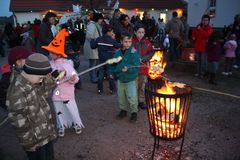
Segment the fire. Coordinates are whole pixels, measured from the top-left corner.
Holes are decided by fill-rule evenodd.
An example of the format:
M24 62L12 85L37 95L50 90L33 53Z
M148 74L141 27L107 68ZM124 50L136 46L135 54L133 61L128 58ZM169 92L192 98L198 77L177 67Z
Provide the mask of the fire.
M156 79L161 78L162 73L163 73L166 66L166 62L164 62L164 60L163 51L156 51L152 58L151 58L149 62L150 62L149 71L148 69L148 74L151 79Z
M155 104L156 108L155 108L150 112L150 116L153 116L155 120L156 121L152 122L153 124L157 125L156 128L160 129L156 131L156 134L163 137L168 138L170 138L179 135L181 132L181 128L179 127L183 120L182 115L183 110L180 110L180 98L162 98L156 97L152 100ZM176 92L172 86L166 81L165 82L164 86L160 89L157 90L157 94L158 93L166 95L174 95L177 93Z
M174 91L173 87L170 86L166 80L164 86L163 85L161 89L157 89L157 93L169 95L175 95L176 93L176 91Z

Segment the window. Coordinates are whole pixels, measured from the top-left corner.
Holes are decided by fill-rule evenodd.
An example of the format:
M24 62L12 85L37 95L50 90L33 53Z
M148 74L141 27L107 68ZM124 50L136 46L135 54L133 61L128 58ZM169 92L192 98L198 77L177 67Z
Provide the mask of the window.
M210 5L208 6L212 7L216 7L216 0L210 0Z
M209 14L211 18L215 17L216 11L216 0L209 0L209 13L207 14Z

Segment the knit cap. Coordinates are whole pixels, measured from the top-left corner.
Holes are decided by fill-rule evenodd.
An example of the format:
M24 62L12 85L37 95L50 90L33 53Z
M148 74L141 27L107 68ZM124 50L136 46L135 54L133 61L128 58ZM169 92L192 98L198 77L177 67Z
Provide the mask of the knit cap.
M38 75L46 75L52 71L52 70L51 66L47 57L42 54L36 53L31 55L26 59L25 64L23 68L23 72L24 70L27 74Z
M25 59L30 55L33 53L31 52L24 47L22 46L17 46L13 48L12 48L9 53L8 60L9 65L11 65L15 64L17 60L21 59Z

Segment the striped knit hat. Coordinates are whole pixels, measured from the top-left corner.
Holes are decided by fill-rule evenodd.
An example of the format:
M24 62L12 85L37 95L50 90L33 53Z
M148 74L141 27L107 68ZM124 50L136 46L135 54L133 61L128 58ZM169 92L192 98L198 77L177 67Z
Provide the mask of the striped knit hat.
M38 75L46 75L52 71L52 70L51 66L47 57L41 54L37 53L30 55L26 60L25 64L23 68L23 72L24 70L27 74Z

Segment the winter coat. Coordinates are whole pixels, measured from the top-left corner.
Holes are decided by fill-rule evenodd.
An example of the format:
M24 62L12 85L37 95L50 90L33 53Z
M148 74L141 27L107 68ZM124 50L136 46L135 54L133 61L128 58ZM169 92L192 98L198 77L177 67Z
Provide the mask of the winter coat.
M193 30L192 34L192 38L194 41L194 47L196 52L205 52L206 48L206 44L210 35L212 34L212 27L209 25L206 26L198 27Z
M39 36L37 48L37 52L42 53L46 55L50 54L49 53L48 51L40 47L44 46L48 46L50 44L54 37L53 36L51 29L51 25L47 23L42 23L40 26Z
M227 57L231 58L236 57L236 53L235 53L237 46L237 42L234 40L230 40L226 42L225 43L223 47L225 50L225 57Z
M46 99L50 95L52 88L56 85L52 79L45 79L41 85L34 85L31 83L20 74L14 80L10 85L7 94L7 100L6 104L8 107L9 112L9 116L11 123L15 128L16 132L19 142L23 147L27 151L36 145L39 147L46 145L49 142L56 138L56 134L52 117L50 107Z
M118 63L114 64L110 66L110 74L114 75L116 78L117 79L123 83L125 83L130 82L135 80L139 73L139 67L138 67L140 64L140 59L139 52L138 54L136 50L132 45L129 49L125 50L125 52L121 50L116 51L115 55L114 53L114 58L121 56L122 58L122 60ZM124 67L128 67L128 69L126 72L122 72L122 70Z
M144 19L143 21L142 19L143 26L144 24L145 32L145 37L151 38L149 37L154 37L156 33L156 25L154 20L150 19Z
M113 18L109 21L109 24L113 27L115 34L119 25L120 25L119 18L114 16L115 17L111 17Z
M0 81L0 107L6 108L6 104L5 106L6 100L7 90L10 84L10 80L11 72L7 72L7 73L2 74L2 77Z
M96 23L92 21L90 21L87 26L86 32L86 36L84 46L84 56L88 59L99 59L98 54L98 50L96 49L91 49L90 45L90 41L93 39L95 39L102 35L102 30L100 26Z
M11 83L16 79L17 75L21 74L20 73L20 70L16 68L15 68L11 71L13 72L9 72L2 74L2 77L0 81L0 106L4 108L7 108L6 103L7 90L8 90L10 83Z
M151 43L148 39L144 38L143 39L139 41L138 39L134 37L132 43L133 41L133 45L135 49L136 49L139 54L141 59L144 64L141 64L140 73L140 74L147 75L148 73L148 67L146 66L148 61L150 60L154 52L153 53L153 48Z
M208 42L206 45L206 50L208 61L209 62L218 62L220 60L221 56L222 49L221 46L221 42L219 41L214 41L212 42Z
M184 31L184 27L182 21L178 18L172 18L166 25L166 31L169 35L169 38L177 39L181 39L181 37Z
M133 34L134 30L133 31L133 27L129 22L128 26L124 26L121 24L120 23L117 29L115 34L117 35L115 36L117 41L120 41L121 35L124 33L128 33Z
M114 53L115 50L113 49L117 49L121 47L121 44L119 43L114 39L110 36L105 34L105 35L102 36L97 38L96 40L91 40L91 47L92 49L96 49L97 48L98 50L99 62L102 63L109 59L113 57Z
M70 77L77 74L74 68L73 69L73 64L68 61L72 61L62 58L58 58L60 59L50 61L51 66L53 70L64 71L66 72L66 74L65 76L60 82L54 90L53 93L52 100L55 101L62 101L73 100L75 99L74 88L74 84L78 82L79 78L80 77L76 76L77 78L73 81L69 81ZM63 82L64 81L66 82Z

